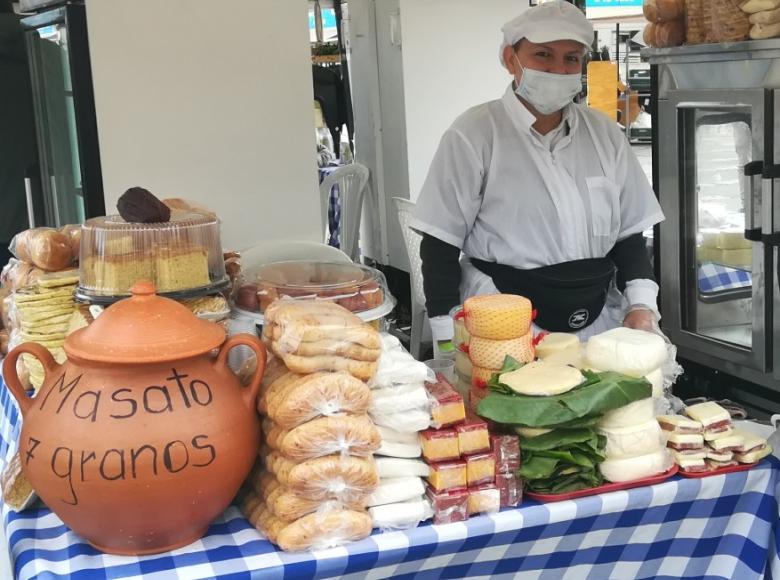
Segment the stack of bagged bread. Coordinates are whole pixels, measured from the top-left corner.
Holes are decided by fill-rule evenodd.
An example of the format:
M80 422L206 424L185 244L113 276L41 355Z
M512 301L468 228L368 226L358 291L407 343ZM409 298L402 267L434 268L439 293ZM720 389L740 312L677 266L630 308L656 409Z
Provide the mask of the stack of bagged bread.
M433 373L425 364L417 361L403 347L398 339L390 335L382 335L382 352L377 373L369 382L372 392L372 399L369 409L369 415L379 430L382 442L376 453L376 465L380 480L378 488L367 500L374 527L384 529L400 529L414 527L420 522L428 519L433 515L429 503L424 497L425 487L423 479L429 475L428 465L420 459L422 450L417 433L428 428L431 422L430 403L425 385L426 380L435 380Z
M653 333L621 327L592 336L585 347L585 366L595 371L612 371L636 378L645 378L652 386L652 396L606 413L598 423L598 433L606 437L606 458L599 466L604 478L614 483L638 479L664 472L672 466L672 461L665 447L665 442L655 417L656 399L663 395L663 376L661 368L667 357L666 343L661 337Z
M750 38L756 40L780 37L780 0L742 0L739 4L740 9L747 14L750 26L749 34Z
M680 46L686 42L686 24L685 20L686 6L685 0L644 0L643 7L643 13L648 22L644 30L643 37L646 44L651 47L662 48Z
M250 477L251 491L243 500L244 513L256 527L283 550L293 551L334 546L370 535L372 522L365 505L380 479L372 455L381 445L380 434L367 415L371 401L371 393L366 383L376 372L382 343L378 333L344 308L330 302L280 300L266 309L263 340L274 356L268 366L257 408L267 418L262 422L266 442L260 454L266 469L256 469Z
M471 363L472 388L470 394L470 405L474 410L480 399L486 394L486 385L492 375L502 368L506 356L510 356L520 362L526 363L534 360L535 353L531 324L533 316L531 302L523 296L503 294L470 297L464 302L463 313L466 328L469 334L468 352Z

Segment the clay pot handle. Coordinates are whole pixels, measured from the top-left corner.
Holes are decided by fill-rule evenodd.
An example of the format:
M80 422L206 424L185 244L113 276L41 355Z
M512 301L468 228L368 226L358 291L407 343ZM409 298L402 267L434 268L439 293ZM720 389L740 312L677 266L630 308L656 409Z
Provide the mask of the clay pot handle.
M22 354L29 354L35 357L42 363L44 370L44 385L51 375L57 372L60 366L54 359L50 351L41 345L33 342L28 342L19 345L8 353L3 363L2 374L6 385L17 402L23 418L33 404L32 398L28 397L17 374L17 361Z
M246 405L252 412L256 411L257 399L260 387L265 370L267 359L267 353L265 347L259 338L250 334L242 333L230 337L223 343L214 365L227 370L227 358L230 350L236 346L243 345L248 347L254 351L257 357L257 367L247 388L244 389L243 397Z

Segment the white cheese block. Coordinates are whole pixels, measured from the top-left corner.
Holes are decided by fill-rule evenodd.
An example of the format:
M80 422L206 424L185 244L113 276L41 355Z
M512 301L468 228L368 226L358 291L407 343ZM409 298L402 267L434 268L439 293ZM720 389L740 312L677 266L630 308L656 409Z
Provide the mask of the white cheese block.
M427 429L430 425L431 418L429 410L415 409L413 410L398 412L384 412L374 411L369 413L369 416L376 425L387 427L396 431L403 432L421 431Z
M425 498L420 498L411 501L382 505L369 508L368 511L372 519L373 527L375 528L395 530L414 527L419 523L433 517L433 512L430 504Z
M734 428L733 433L743 438L743 442L740 448L736 450L739 453L746 453L756 448L761 447L767 443L766 439L746 430Z
M657 368L649 373L644 377L652 386L652 397L659 398L663 396L663 374L661 368Z
M708 456L711 450L706 449L692 450L682 452L674 449L669 449L674 461L680 465L682 465L684 460L705 460Z
M613 428L628 427L645 423L655 417L655 399L649 397L634 402L627 405L605 413L599 423L599 427L604 428Z
M400 458L416 458L421 456L422 450L419 442L412 444L394 442L390 441L382 440L380 447L375 453L378 455Z
M545 363L559 364L572 366L578 369L582 369L586 367L584 356L584 347L580 346L576 348L568 349L551 353L543 359Z
M419 459L408 459L388 457L376 457L375 462L378 475L381 479L413 476L420 477L428 477L430 473L430 469L427 463Z
M704 430L703 433L704 440L709 442L713 442L716 440L731 436L734 432L732 427L730 426L715 432Z
M393 413L415 409L422 409L429 410L430 404L427 393L423 382L410 384L401 384L385 388L381 388L373 390L372 395L372 401L368 411L392 412Z
M651 453L632 457L618 458L608 458L599 465L599 469L606 480L617 483L637 480L666 472L672 465L671 457L665 448L661 448Z
M624 327L619 327L591 337L586 346L586 358L588 363L594 367L608 371L613 371L637 378L645 376L661 366L667 357L667 350L665 341L659 336L653 333Z
M382 439L382 440L386 441L409 444L416 444L419 440L418 432L414 431L404 432L394 430L390 428L376 425Z
M501 374L499 378L501 382L519 394L535 396L550 396L564 393L569 391L583 382L584 378L580 371L569 366L547 363L543 361L535 361L527 364L515 371Z
M421 477L402 477L396 478L380 480L379 485L369 497L366 505L370 507L395 503L416 499L422 496L425 492L425 486Z
M552 354L569 350L575 351L579 350L580 343L579 339L576 335L567 333L550 333L545 336L536 347L536 354L539 359L543 360Z
M606 437L606 447L605 451L607 458L627 457L651 453L664 446L661 430L656 420L653 418L648 421L628 427L612 428L599 428L598 432Z
M716 403L711 401L692 405L685 408L685 412L691 419L701 422L705 430L716 424L729 424L731 419L730 413L725 409Z
M772 447L768 444L763 447L758 448L745 454L737 453L734 454L735 459L740 463L752 463L756 462L772 453Z

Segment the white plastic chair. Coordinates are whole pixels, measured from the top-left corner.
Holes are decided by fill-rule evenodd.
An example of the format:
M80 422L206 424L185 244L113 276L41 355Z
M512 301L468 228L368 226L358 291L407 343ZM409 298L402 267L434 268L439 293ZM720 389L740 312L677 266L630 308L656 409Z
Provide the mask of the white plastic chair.
M274 262L298 260L314 260L332 262L351 262L349 256L339 249L323 243L293 240L276 240L257 244L241 251L241 260L242 270Z
M398 217L408 255L410 268L412 316L410 348L411 354L419 360L422 355L422 344L426 338L430 336L430 330L425 303L422 270L422 261L420 255L420 244L423 236L410 228L410 220L416 204L410 200L398 197L393 197L398 211Z
M320 192L322 227L322 235L324 241L328 226L328 212L330 196L334 185L338 185L339 190L338 194L341 208L338 229L341 249L354 261L359 261L360 256L359 239L360 224L363 204L369 176L369 171L367 167L357 162L338 168L325 177L320 185Z

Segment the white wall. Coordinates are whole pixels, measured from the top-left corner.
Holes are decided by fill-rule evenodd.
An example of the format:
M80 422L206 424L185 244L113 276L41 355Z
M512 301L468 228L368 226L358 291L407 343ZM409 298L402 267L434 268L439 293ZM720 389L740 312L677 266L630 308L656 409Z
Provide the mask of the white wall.
M529 7L527 0L401 0L400 4L406 119L410 199L416 199L422 186L440 138L456 117L472 106L501 96L511 79L510 74L499 64L498 55L502 37L500 29L503 24Z
M263 240L278 238L320 239L320 225L312 101L313 97L306 0L87 0L87 12L107 212L113 212L118 197L130 186L141 185L161 197L186 197L216 209L223 221L222 234L224 247L241 248Z

